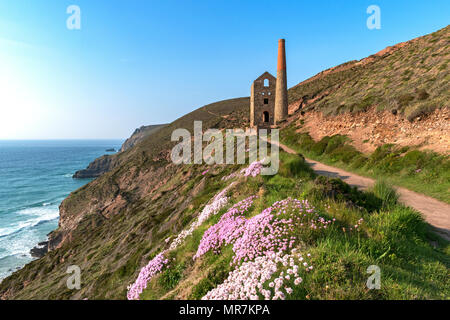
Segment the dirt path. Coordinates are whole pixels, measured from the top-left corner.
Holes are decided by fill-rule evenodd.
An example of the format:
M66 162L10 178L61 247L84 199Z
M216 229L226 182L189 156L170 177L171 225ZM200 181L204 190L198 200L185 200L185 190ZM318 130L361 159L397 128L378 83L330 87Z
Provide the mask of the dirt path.
M399 201L408 206L422 213L426 221L436 229L436 232L449 241L450 241L450 205L427 196L409 190L401 187L395 187L399 195ZM332 167L310 159L306 159L306 161L313 169L317 174L332 177L340 178L348 184L354 186L362 190L366 190L376 182L373 179L360 176L338 168ZM289 153L296 154L296 151L280 143L280 148Z

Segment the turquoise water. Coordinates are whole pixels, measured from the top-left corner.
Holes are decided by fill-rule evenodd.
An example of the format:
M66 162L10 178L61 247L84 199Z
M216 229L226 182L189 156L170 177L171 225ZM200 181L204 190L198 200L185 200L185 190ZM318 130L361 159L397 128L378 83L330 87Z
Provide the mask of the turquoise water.
M14 271L22 267L33 259L29 252L38 242L45 241L48 233L57 227L59 215L58 208L61 202L71 192L89 182L89 179L78 180L72 179L72 175L79 169L83 169L94 159L104 154L109 154L105 150L109 148L119 149L122 142L121 140L48 140L44 141L0 141L0 281Z

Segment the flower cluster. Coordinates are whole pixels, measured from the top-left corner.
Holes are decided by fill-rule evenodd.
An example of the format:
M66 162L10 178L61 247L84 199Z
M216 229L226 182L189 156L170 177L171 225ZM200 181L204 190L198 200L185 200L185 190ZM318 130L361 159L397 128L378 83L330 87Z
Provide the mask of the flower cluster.
M265 209L259 214L247 220L243 215L252 204L254 197L250 197L237 204L221 217L218 223L209 228L205 233L201 241L194 259L198 258L210 250L216 253L218 253L222 245L233 244L233 253L234 251L233 263L246 262L258 257L271 254L277 252L285 252L295 246L297 238L294 229L299 228L310 229L314 230L319 229L325 229L334 220L327 220L317 214L314 209L307 200L299 200L290 198L276 202L271 206Z
M255 177L261 173L261 169L263 168L262 161L254 161L248 166L250 167L245 168L240 172L245 174L244 175L245 177L250 176Z
M197 228L210 217L216 214L227 204L229 199L226 195L227 191L235 184L233 182L216 195L204 208L196 220L192 223L188 229L182 230L172 242L169 247L169 250L173 250L177 248L184 240L186 238L193 233L196 228Z
M128 288L127 296L128 300L138 300L141 293L147 287L147 283L151 280L152 277L158 273L167 265L169 261L164 257L165 251L163 251L152 259L146 266L142 268L136 281L131 285Z
M348 231L354 231L352 230L359 231L360 227L359 229L360 226L363 222L364 221L363 218L360 218L357 222L353 227L349 227L348 230ZM346 233L347 229L344 226L342 229L344 233L345 231Z
M209 228L204 234L194 258L195 259L203 255L212 249L215 253L219 253L219 249L222 245L232 243L236 238L240 237L243 231L243 226L247 220L243 216L253 204L255 196L251 196L237 203L222 216L218 223Z
M273 253L255 258L254 261L245 262L229 274L228 278L221 284L207 293L201 300L256 300L261 297L267 300L285 299L285 297L293 292L292 285L299 285L303 280L298 274L302 264L298 263L305 260L301 255L296 253L296 249L292 249L291 254L286 254L281 252ZM304 261L303 265L308 271L311 266ZM284 267L286 272L278 270Z
M228 202L228 198L226 195L227 191L232 187L234 183L232 183L220 192L207 204L199 215L195 222L191 224L189 228L180 232L174 240L170 243L169 250L174 250L183 242L185 238L192 234L194 230L210 217L210 216L218 213ZM146 287L151 278L162 270L163 267L168 264L168 260L164 258L164 254L168 251L165 250L152 259L146 266L142 268L136 281L128 287L127 299L131 300L135 300L139 299L139 296ZM166 243L170 242L171 237L164 239Z
M235 255L233 259L234 263L251 260L262 255L267 255L279 251L283 252L292 247L295 241L295 237L289 237L288 234L291 229L292 220L274 219L272 212L273 208L269 207L259 214L246 221L245 225L243 227L242 236L236 239L233 248Z

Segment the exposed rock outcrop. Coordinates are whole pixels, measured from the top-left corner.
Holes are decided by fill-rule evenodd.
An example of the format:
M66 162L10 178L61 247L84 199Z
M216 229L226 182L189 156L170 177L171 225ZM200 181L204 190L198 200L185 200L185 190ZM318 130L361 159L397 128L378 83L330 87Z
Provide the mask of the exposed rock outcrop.
M76 172L73 176L73 178L79 179L90 178L95 178L110 170L114 166L115 162L115 158L114 155L105 155L101 157L96 159L92 162L89 165L86 169L80 170Z
M96 159L92 162L91 162L87 168L77 171L73 176L73 178L80 179L91 178L95 178L109 171L113 168L118 164L116 154L111 155L105 155ZM146 137L147 137L159 129L166 125L164 123L160 125L156 125L142 126L136 129L132 135L123 143L119 152L123 152L131 148ZM109 149L105 151L111 151Z
M155 125L141 126L142 127L136 129L132 135L123 143L121 149L118 151L122 152L125 151L129 149L144 138L155 132L157 130L166 125L167 124L157 124L159 125Z
M30 253L32 257L39 258L43 257L48 251L48 241L43 241L45 242L39 242L37 246L30 250Z

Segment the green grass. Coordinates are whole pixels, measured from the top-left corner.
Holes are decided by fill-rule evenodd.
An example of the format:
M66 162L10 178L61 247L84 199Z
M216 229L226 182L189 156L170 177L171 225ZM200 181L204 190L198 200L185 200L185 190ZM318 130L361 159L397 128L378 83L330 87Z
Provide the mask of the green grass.
M391 184L404 187L417 192L427 195L450 204L450 160L448 156L429 151L424 151L388 144L378 147L371 155L365 155L354 148L347 137L339 135L325 137L316 143L307 133L297 133L292 125L281 132L281 141L298 152L303 154L309 158L375 179L382 178Z
M375 195L376 196L382 200L382 204L383 208L389 209L389 208L393 207L397 204L398 198L398 196L392 185L383 180L378 180L375 184L372 189L372 191Z
M391 185L383 180L378 181L369 192L362 192L349 186L340 180L317 176L304 161L303 157L282 152L280 156L281 164L279 174L272 176L261 176L240 180L231 195L232 199L230 205L252 194L258 194L258 198L248 213L249 217L259 213L274 202L290 196L299 199L308 199L316 208L320 215L326 218L336 218L336 222L325 230L318 232L306 232L299 228L296 235L302 239L301 252L311 254L311 262L315 269L309 272L301 271L300 275L304 280L300 286L291 286L294 290L288 299L450 299L450 285L449 281L450 251L449 243L435 235L417 212L397 203L398 197ZM170 259L174 258L174 271L165 271L159 276L154 278L141 297L145 299L154 299L164 297L175 297L188 287L188 293L181 296L185 298L199 299L226 279L228 274L232 269L230 262L233 254L230 246L224 247L219 254L209 252L196 261L192 260L202 236L209 226L215 224L227 209L222 209L218 215L212 217L170 255ZM369 275L366 269L371 265L377 265L381 270L381 290L370 290L365 286ZM363 221L358 230L352 228L361 217ZM177 271L180 265L184 266L182 272ZM168 281L162 278L175 279Z
M424 116L436 109L447 105L450 98L449 70L448 66L449 48L435 39L448 39L450 27L448 26L435 33L435 37L431 34L421 37L388 55L382 56L371 55L372 62L366 64L355 61L351 61L338 66L326 73L321 73L296 86L292 87L288 92L289 103L293 103L302 98L304 102L314 98L318 98L313 102L303 106L302 111L314 110L323 112L327 115L335 115L350 112L354 113L366 111L369 107L376 106L377 110L391 110L412 121L419 116Z

